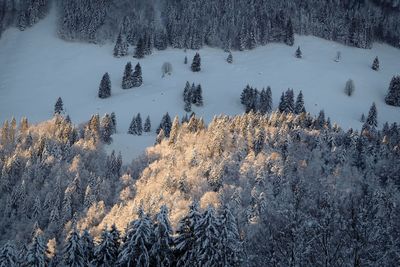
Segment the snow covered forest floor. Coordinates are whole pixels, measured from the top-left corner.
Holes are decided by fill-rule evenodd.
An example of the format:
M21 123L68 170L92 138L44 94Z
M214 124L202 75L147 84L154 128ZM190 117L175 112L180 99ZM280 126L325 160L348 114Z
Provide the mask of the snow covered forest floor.
M137 60L130 56L117 59L112 56L113 44L98 45L83 43L65 42L58 38L56 32L56 15L53 11L47 18L23 32L13 28L7 30L0 40L0 122L16 116L17 122L24 115L33 123L49 119L53 115L54 105L58 97L62 97L66 112L76 124L88 121L92 114L116 113L118 134L113 135L113 142L108 149L122 152L124 161L128 162L143 152L146 147L153 144L156 136L155 130L166 111L173 117L185 115L182 94L186 81L200 83L203 89L204 106L200 108L194 107L193 111L208 122L216 115L221 114L233 115L243 113L245 108L240 104L240 93L247 84L260 89L271 85L274 109L277 107L281 93L292 87L296 94L302 89L304 95L306 109L316 116L321 109L334 121L344 128L361 128L360 118L362 113L366 114L373 101L377 105L379 127L385 122L400 122L400 109L385 104L384 99L392 76L400 72L400 50L387 45L375 43L372 49L368 50L349 47L314 37L304 36L297 36L293 47L282 44L272 44L249 51L233 52L233 65L226 62L227 54L220 49L208 48L201 49L202 69L200 73L191 73L190 64L196 51L190 50L167 49L166 51L154 51L152 55L140 60L143 72L144 84L139 88L124 90L120 87L125 64L129 61L136 66ZM140 112L143 119L149 114L152 124L152 131L150 135L134 136L126 134L132 117ZM106 71L110 73L112 85L112 97L107 99L97 98L98 87L102 76ZM351 78L355 84L355 94L349 98L344 92L345 82ZM161 67L164 62L171 62L173 69L172 76L162 77ZM381 67L378 72L371 70L372 61L378 55ZM293 56L298 45L302 48L303 58L299 60ZM339 63L334 61L337 51L341 52L342 58ZM185 55L189 61L188 65L183 64Z

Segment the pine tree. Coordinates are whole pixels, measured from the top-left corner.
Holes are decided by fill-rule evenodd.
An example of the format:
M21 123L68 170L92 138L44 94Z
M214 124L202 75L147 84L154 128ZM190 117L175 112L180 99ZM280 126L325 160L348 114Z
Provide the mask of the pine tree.
M1 247L0 252L0 267L15 267L19 266L18 263L17 252L15 247L12 243L8 242L7 242Z
M54 115L58 115L63 113L64 109L63 106L63 102L60 96L57 100L57 101L54 107Z
M136 135L138 134L137 131L137 123L136 116L133 116L130 126L128 130L128 134Z
M193 102L191 102L197 106L203 106L203 105L202 88L200 84L196 86L192 95L193 95Z
M48 259L46 255L47 255L47 246L40 232L41 231L38 231L33 238L32 242L29 247L26 256L26 264L31 267L43 267L47 266Z
M123 244L119 253L117 262L117 266L150 266L149 250L152 244L152 238L153 231L150 219L144 214L139 214L139 218L135 221L131 222L126 232L125 242Z
M191 264L196 265L196 253L193 249L194 244L196 240L196 236L195 227L198 223L201 217L199 210L199 203L195 201L189 206L189 210L188 214L179 221L176 233L175 244L175 248L176 258L178 259L177 266L190 266Z
M290 45L288 46L293 46L294 44L294 34L293 25L291 19L289 19L286 26L285 44ZM297 51L296 54L297 56Z
M394 106L400 106L400 75L397 75L392 78L389 88L388 93L385 99L386 104Z
M83 267L85 266L85 262L83 249L81 241L79 234L75 228L74 228L67 239L64 249L63 254L63 261L65 266L78 267Z
M118 58L121 57L126 56L128 53L128 44L126 40L122 37L122 33L120 32L118 35L114 49L113 55Z
M93 260L94 250L94 244L93 239L88 230L86 229L85 229L81 237L81 242L82 246L83 256L85 262L85 266L90 266L91 261Z
M186 112L190 112L191 111L192 95L192 91L191 89L190 84L187 80L184 90L183 95L184 102L185 104L184 109Z
M296 100L294 113L296 114L300 114L306 112L304 104L303 94L301 90L300 93L298 95Z
M113 125L112 130L113 130L112 132L113 134L117 133L117 125L116 116L115 112L112 112L111 115L112 127Z
M151 248L150 253L151 261L153 266L173 266L173 246L174 244L172 236L172 228L168 216L168 209L164 204L160 209L160 211L156 217L156 221L154 229L154 239L155 241Z
M163 129L164 131L165 137L169 137L171 129L172 123L171 119L168 113L168 111L163 117L157 130L157 134L159 134L160 130Z
M369 111L369 112L368 116L366 120L366 124L367 124L372 128L376 128L378 126L377 117L377 109L375 103L373 103Z
M147 133L151 131L151 123L150 118L151 117L147 116L145 121L143 130Z
M143 81L142 75L142 71L141 67L139 63L137 63L136 67L135 65L135 70L132 76L133 86L134 87L140 87L142 85Z
M262 113L260 114L265 114L271 112L272 110L272 92L270 87L268 85L267 90L263 89L261 90L260 97L259 105L258 110Z
M284 111L285 113L286 107L286 101L285 94L283 91L282 93L279 104L278 108L279 112L283 113Z
M143 130L142 121L140 113L138 113L136 117L136 129L137 135L140 135L138 136L142 135Z
M145 43L143 39L144 38L140 38L137 43L135 51L135 58L140 59L144 57L145 55Z
M365 115L363 112L360 119L360 121L364 123L366 120Z
M113 133L113 123L110 115L108 114L107 114L102 118L101 123L101 138L104 143L109 144L113 141L112 140L111 136Z
M218 266L222 260L222 253L221 249L222 247L220 237L219 227L220 223L218 219L215 215L214 207L208 206L207 210L204 213L198 222L195 226L195 235L196 239L193 248L195 255L197 263L201 266Z
M112 224L110 232L110 234L112 237L114 243L114 247L118 250L120 246L121 242L121 234L119 230L117 228L115 224Z
M111 83L110 78L108 73L105 73L102 78L99 88L98 97L103 99L107 98L111 96Z
M302 58L302 52L300 48L300 46L298 46L298 47L295 54L296 58Z
M174 119L172 124L170 133L169 138L169 143L170 145L175 144L176 140L178 136L179 128L180 127L179 120L178 116L177 115Z
M163 129L160 129L158 133L156 138L155 145L160 144L165 138L165 134Z
M133 73L132 66L131 62L128 62L125 67L124 73L122 81L122 88L124 89L128 89L133 87Z
M294 99L294 93L292 89L288 89L285 94L285 112L288 113L293 113L295 108Z
M377 56L374 60L371 68L376 71L378 71L380 69L380 65L378 57Z
M233 63L233 56L231 52L230 52L226 60L227 60L228 63L231 64Z
M355 86L353 80L349 79L346 83L345 90L346 95L351 96L352 96L355 90Z
M201 69L201 59L199 53L196 53L193 59L193 61L191 66L191 70L194 72L199 72Z
M326 123L324 110L321 110L319 113L319 114L316 121L316 127L317 129L321 129L324 128L325 124Z
M95 247L94 254L94 258L93 262L95 266L104 267L111 266L115 266L116 261L118 256L118 247L116 247L113 236L107 229L104 229L101 234L101 240L99 244Z

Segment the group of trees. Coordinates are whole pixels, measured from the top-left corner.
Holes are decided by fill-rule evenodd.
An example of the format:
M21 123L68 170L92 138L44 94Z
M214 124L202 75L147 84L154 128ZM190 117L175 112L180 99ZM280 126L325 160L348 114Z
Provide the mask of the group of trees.
M137 135L142 135L143 130L146 133L151 131L151 123L150 118L151 117L147 116L145 121L143 125L140 113L139 113L135 116L133 116L131 123L128 130L128 134Z
M267 89L262 89L260 93L257 88L250 87L248 84L244 89L241 94L241 102L245 107L246 113L250 112L251 111L256 112L260 112L264 114L271 112L273 108L272 97L272 92L270 87L268 85Z
M187 80L184 90L183 95L183 99L185 104L184 109L187 112L191 112L192 103L193 104L197 106L203 106L202 88L200 84L196 85L193 82L191 86Z
M133 72L132 67L132 66L131 62L128 62L125 67L125 68L122 80L122 88L125 89L129 89L135 87L139 87L142 85L143 81L142 74L142 70L140 64L141 63L137 63Z
M177 48L185 48L198 49L204 45L217 46L227 49L251 49L259 45L264 45L270 42L283 42L291 46L294 42L294 33L305 35L313 35L353 46L369 48L374 40L384 41L398 47L400 38L399 23L397 19L400 11L395 3L390 4L386 1L375 1L340 0L327 3L315 0L299 1L278 1L254 0L250 2L242 0L208 1L164 1L166 2L140 0L133 2L126 0L101 1L83 0L61 1L60 8L60 20L59 31L62 38L85 40L93 42L98 42L107 39L116 40L120 31L130 45L136 45L136 50L142 51L137 47L144 47L164 49L169 45ZM141 51L137 56L142 56Z
M295 102L294 97L294 93L293 89L288 89L287 91L282 93L279 104L278 108L279 112L283 112L290 113L298 114L305 113L306 111L304 104L304 100L302 91L300 91Z

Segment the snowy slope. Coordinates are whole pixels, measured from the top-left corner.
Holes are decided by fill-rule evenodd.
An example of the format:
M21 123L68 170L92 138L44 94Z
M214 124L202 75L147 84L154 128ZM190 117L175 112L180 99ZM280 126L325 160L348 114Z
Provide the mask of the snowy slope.
M276 108L281 92L290 87L294 89L296 93L303 90L307 110L315 115L323 108L331 120L339 123L343 128L361 128L360 115L367 112L373 101L377 103L379 123L400 121L400 108L385 106L384 99L391 77L396 74L400 74L400 50L381 44L375 44L372 50L366 50L348 47L332 42L313 37L296 36L296 43L294 47L274 43L251 51L233 52L234 64L228 65L225 60L228 55L219 49L205 48L200 51L202 62L202 72L193 74L189 68L195 51L187 51L189 65L183 64L185 54L183 50L171 49L164 51L156 51L150 56L140 61L143 71L144 85L138 89L122 90L120 85L125 64L130 60L134 66L138 61L131 57L117 59L112 56L113 44L100 45L64 42L56 37L56 16L53 12L44 20L24 32L14 29L7 30L0 40L0 121L14 117L27 116L31 122L37 122L51 118L56 98L61 96L68 114L75 123L87 121L93 113L103 114L114 111L117 117L118 134L114 136L114 142L109 149L115 148L122 151L126 161L143 152L146 146L153 144L155 137L154 132L150 136L134 137L125 134L133 115L140 112L143 119L150 114L154 130L165 112L169 112L171 116L184 114L182 94L186 81L202 84L205 107L193 109L197 114L204 117L207 122L216 114L222 113L231 115L242 113L244 109L239 102L240 94L246 84L261 88L271 85ZM112 84L112 97L102 101L96 96L101 77L106 72L110 72ZM343 92L344 86L349 77L354 80L356 87L355 95L349 99ZM167 61L171 62L174 68L172 77L161 78L161 65ZM371 71L370 66L375 56L379 57L382 69L378 72ZM292 55L299 44L303 52L303 59L297 59ZM333 60L337 51L341 51L342 61L337 63Z

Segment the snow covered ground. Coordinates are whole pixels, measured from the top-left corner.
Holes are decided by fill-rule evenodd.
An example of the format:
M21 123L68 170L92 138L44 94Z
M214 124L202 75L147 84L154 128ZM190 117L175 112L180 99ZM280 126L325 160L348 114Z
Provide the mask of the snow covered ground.
M24 32L14 29L7 30L0 40L0 121L14 117L27 116L31 123L49 119L52 115L57 97L62 97L66 111L70 116L74 123L80 123L88 120L92 114L116 112L118 134L113 136L114 142L108 149L122 150L125 163L130 161L148 146L154 143L155 135L154 131L164 113L169 112L171 117L184 114L182 94L186 81L201 83L203 90L204 108L192 108L199 116L203 116L206 121L210 121L214 115L223 113L231 115L242 113L244 109L240 102L240 94L245 86L249 84L260 89L269 85L272 89L275 108L277 106L281 93L288 88L293 88L296 94L301 90L304 94L306 109L315 115L323 108L327 116L344 128L361 128L360 118L362 113L366 113L374 100L377 106L379 123L400 121L400 108L387 106L383 101L393 74L400 74L400 50L383 44L375 44L372 50L366 50L348 47L332 42L313 37L297 36L295 46L291 47L281 44L270 44L251 51L233 52L234 64L226 63L227 54L220 49L208 48L201 49L202 69L201 73L192 73L189 67L195 51L188 50L186 54L189 60L188 66L183 64L185 54L183 50L171 49L156 52L140 61L143 71L144 85L139 88L127 90L121 89L122 74L126 63L130 61L135 65L138 61L130 56L118 59L112 56L113 44L100 45L62 41L56 37L56 16L53 12L44 20ZM152 134L139 137L126 135L132 116L140 112L143 120L150 114L153 128ZM109 71L112 83L112 97L104 100L97 98L98 88L102 75ZM343 91L346 81L351 78L355 81L356 90L352 97L346 96ZM162 79L161 68L162 64L167 61L172 63L173 74ZM382 69L378 72L372 71L370 67L375 56L379 57ZM294 58L294 52L299 44L303 53L303 59ZM334 62L337 51L341 51L342 58L341 62Z

